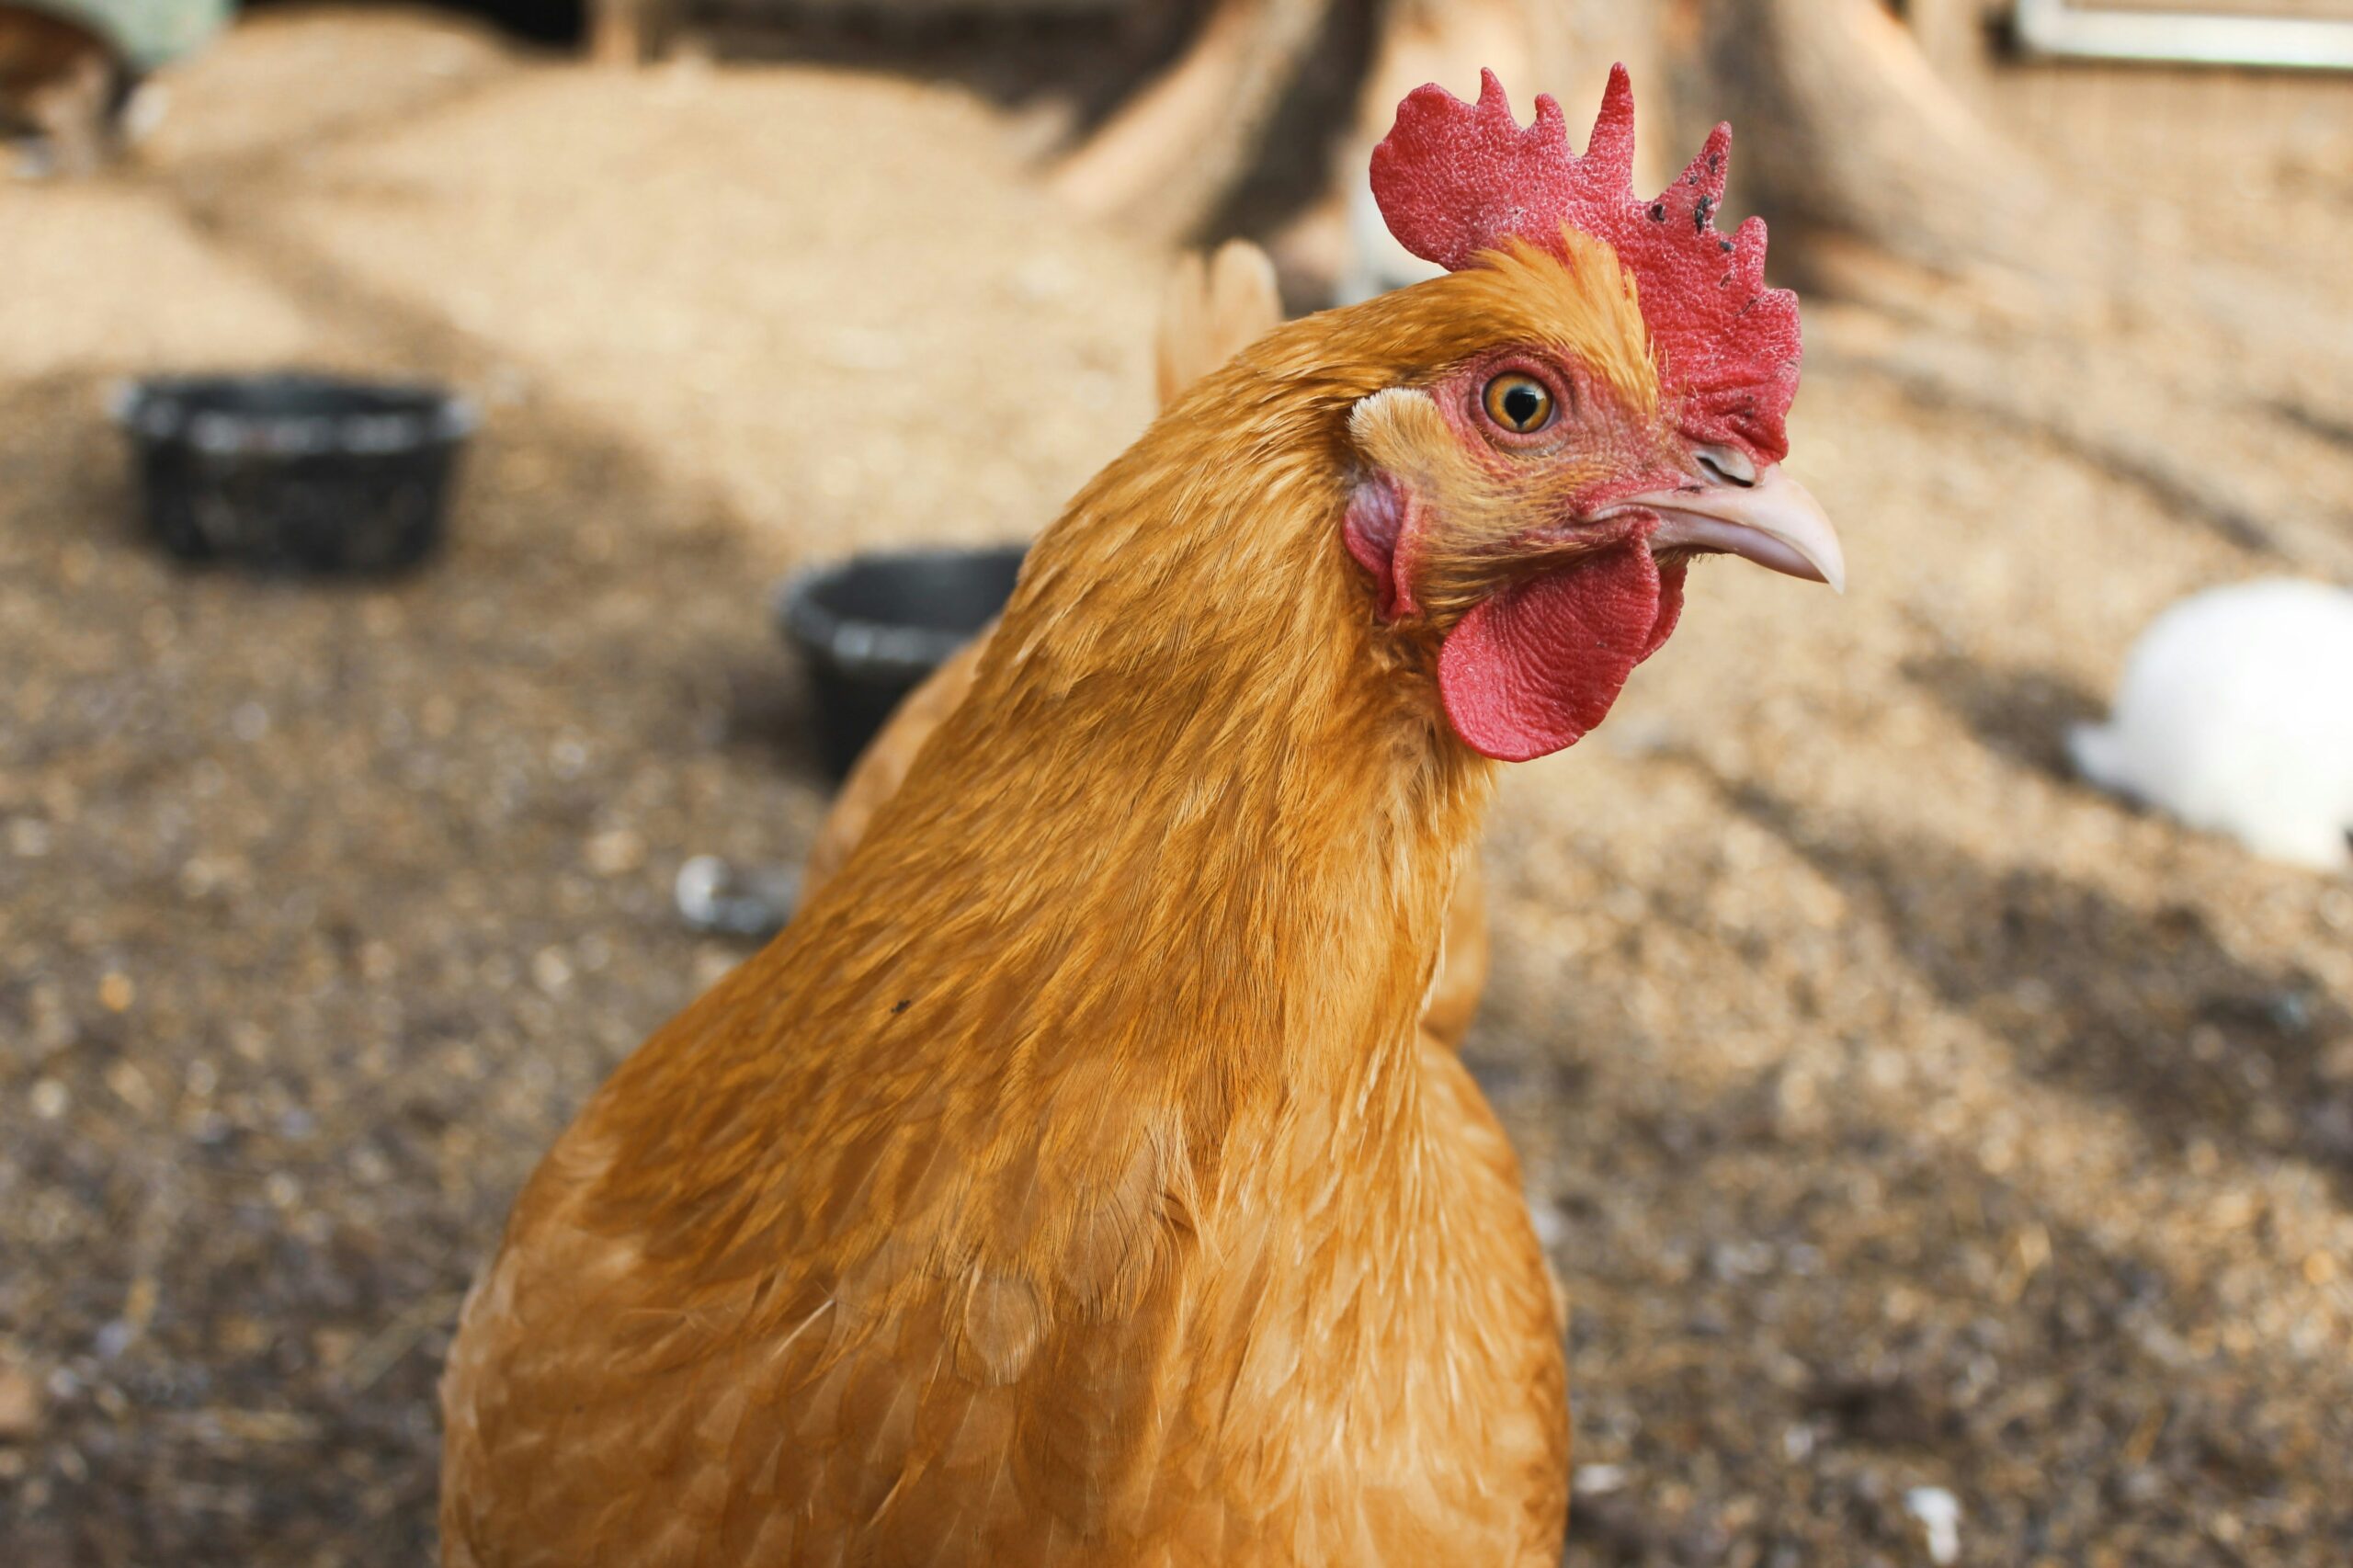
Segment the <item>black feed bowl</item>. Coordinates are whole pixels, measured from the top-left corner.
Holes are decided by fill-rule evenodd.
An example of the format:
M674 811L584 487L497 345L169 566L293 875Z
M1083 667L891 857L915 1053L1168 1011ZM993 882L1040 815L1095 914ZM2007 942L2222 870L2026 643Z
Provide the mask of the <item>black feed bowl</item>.
M413 565L428 554L442 535L454 460L475 423L471 405L438 388L297 373L163 378L133 382L118 393L113 413L130 438L140 477L146 528L170 553L188 561L228 560L264 569L305 572L382 572Z
M903 699L1000 613L1013 591L1026 550L1018 546L972 550L933 550L863 555L797 574L781 585L775 609L785 638L801 653L810 670L825 764L836 778L844 777Z

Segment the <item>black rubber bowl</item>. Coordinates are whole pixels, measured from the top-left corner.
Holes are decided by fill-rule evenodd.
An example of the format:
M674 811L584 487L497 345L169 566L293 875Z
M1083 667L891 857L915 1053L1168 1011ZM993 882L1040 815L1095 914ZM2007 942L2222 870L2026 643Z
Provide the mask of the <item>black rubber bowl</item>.
M864 555L797 574L784 582L776 597L776 616L785 637L801 654L810 671L825 763L836 778L844 776L902 700L1000 612L1013 591L1026 551L1021 546L977 550L935 550Z
M428 554L442 537L451 475L475 416L466 402L430 385L369 382L299 372L263 375L165 378L132 382L117 394L113 413L131 441L148 531L172 554L189 561L232 561L264 569L305 572L383 572L413 565Z

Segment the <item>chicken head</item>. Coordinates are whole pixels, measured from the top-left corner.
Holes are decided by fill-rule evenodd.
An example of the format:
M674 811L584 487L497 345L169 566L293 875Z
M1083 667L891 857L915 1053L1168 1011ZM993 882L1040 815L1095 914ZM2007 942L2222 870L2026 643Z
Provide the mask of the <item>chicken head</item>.
M1475 107L1430 85L1411 95L1374 159L1373 186L1396 237L1450 273L1371 304L1399 343L1430 342L1418 371L1355 403L1347 425L1362 470L1342 522L1347 550L1371 577L1381 619L1437 643L1438 691L1451 728L1472 750L1496 760L1528 760L1573 744L1604 717L1634 666L1658 649L1677 624L1688 558L1722 552L1842 588L1840 543L1819 506L1780 467L1801 352L1794 297L1763 286L1764 223L1752 218L1730 239L1711 227L1726 174L1729 130L1721 126L1669 191L1644 203L1627 186L1632 153L1631 92L1622 67L1615 70L1586 154L1570 153L1558 106L1540 97L1535 125L1519 128L1492 73Z

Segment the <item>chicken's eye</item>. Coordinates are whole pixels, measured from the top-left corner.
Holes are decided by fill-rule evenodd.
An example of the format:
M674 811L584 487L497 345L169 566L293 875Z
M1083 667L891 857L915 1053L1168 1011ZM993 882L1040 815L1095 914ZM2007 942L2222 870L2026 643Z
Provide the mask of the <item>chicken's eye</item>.
M1541 430L1553 417L1555 400L1551 390L1536 378L1521 372L1507 372L1493 378L1484 388L1482 403L1488 416L1503 428L1519 435Z

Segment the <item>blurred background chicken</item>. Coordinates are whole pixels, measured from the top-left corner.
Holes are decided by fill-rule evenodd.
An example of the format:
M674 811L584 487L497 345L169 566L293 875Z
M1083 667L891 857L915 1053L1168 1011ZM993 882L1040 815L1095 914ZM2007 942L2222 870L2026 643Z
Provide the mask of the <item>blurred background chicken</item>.
M95 31L47 11L14 5L0 5L0 137L35 138L35 156L62 175L85 175L108 158L116 142L118 110L128 91L128 80L115 51Z
M141 85L151 73L202 47L228 20L231 0L6 0L0 4L0 141L21 141L20 172L77 177L93 174L149 130L161 111L161 94Z
M2069 740L2073 756L2085 776L2103 787L2164 809L2192 826L2230 834L2260 856L2336 871L2353 862L2353 594L2316 582L2274 579L2210 589L2173 606L2153 622L2131 652L2108 724L2078 726Z

